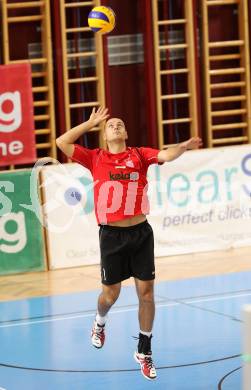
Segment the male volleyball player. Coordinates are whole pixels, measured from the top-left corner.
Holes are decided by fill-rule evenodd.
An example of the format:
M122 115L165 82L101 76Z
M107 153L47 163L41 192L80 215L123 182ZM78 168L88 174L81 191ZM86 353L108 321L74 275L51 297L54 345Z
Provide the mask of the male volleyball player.
M151 346L152 330L155 312L154 293L155 268L154 261L154 242L152 229L146 218L149 211L149 205L146 192L147 188L147 181L146 176L148 167L152 164L160 164L174 160L181 155L188 149L199 148L202 139L195 137L168 149L160 151L156 149L142 147L138 148L125 146L128 137L124 122L118 118L109 119L108 110L101 107L96 111L94 108L89 120L75 127L58 138L57 145L68 157L89 169L93 175L95 212L99 226L99 238L100 242L102 291L98 299L97 312L92 331L92 343L94 347L99 348L103 347L105 339L105 326L108 312L119 296L122 281L129 278L134 277L139 303L139 322L140 330L137 350L134 354L135 360L140 364L142 374L149 380L156 378L156 370L152 358ZM88 149L75 144L78 138L99 124L106 119L103 136L109 150L99 149Z

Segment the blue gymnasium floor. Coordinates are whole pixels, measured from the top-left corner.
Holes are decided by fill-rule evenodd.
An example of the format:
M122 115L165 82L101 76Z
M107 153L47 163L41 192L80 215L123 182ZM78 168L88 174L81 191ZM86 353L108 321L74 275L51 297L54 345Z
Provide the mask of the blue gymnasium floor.
M241 310L243 305L251 302L251 272L239 273L171 282L162 282L157 284L155 289L157 309L154 330L153 347L155 363L158 369L157 381L151 382L143 378L132 356L137 342L131 336L137 336L138 331L137 312L137 298L133 287L123 287L120 297L110 314L107 326L107 339L103 350L97 350L90 345L90 333L96 306L96 301L99 291L95 291L75 294L0 303L1 320L0 325L0 388L6 390L98 390L102 389L137 390L143 389L194 390L241 390L241 367Z

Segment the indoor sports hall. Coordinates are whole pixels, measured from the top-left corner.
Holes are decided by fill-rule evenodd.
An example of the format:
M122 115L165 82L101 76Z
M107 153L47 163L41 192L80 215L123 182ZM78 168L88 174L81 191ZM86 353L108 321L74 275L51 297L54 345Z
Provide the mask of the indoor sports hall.
M0 390L146 390L251 390L251 83L250 78L251 0L0 0Z

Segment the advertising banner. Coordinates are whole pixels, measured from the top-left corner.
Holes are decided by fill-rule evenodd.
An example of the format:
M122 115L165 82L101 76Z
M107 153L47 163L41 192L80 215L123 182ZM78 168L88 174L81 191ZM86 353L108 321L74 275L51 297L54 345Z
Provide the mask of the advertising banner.
M179 254L215 250L223 250L235 247L251 246L251 145L250 145L192 151L188 151L175 161L167 163L160 167L156 165L151 167L148 172L150 181L149 194L151 206L151 214L148 219L152 225L155 235L155 250L156 256L163 256Z
M36 192L38 189L30 187L30 180L31 170L6 173L0 173L0 275L22 272L45 270L44 258L43 235L40 223L35 213L29 208L31 191ZM40 207L37 204L37 213Z
M43 207L47 231L47 244L50 269L79 266L100 263L98 228L94 212L92 184L92 178L90 172L83 167L77 164L62 164L54 166L50 166L43 168L42 175L44 195L44 202Z
M178 159L160 166L152 165L148 171L149 186L148 193L151 207L151 211L148 219L153 228L155 239L155 253L156 257L216 250L224 250L236 247L251 245L251 145L235 146L234 147L188 151ZM45 195L44 209L47 228L50 268L72 267L87 264L99 263L100 259L98 233L98 229L94 213L92 177L88 170L77 164L66 164L43 168L43 184Z
M34 162L36 158L33 106L31 75L31 68L29 64L10 64L10 65L0 65L0 154L0 166L7 166L13 164L24 164Z

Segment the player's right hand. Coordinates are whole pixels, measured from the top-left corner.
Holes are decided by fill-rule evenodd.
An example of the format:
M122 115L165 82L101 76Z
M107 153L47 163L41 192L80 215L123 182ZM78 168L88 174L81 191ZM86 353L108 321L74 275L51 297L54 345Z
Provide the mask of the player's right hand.
M93 109L89 119L92 123L93 121L94 126L96 126L102 122L103 121L109 118L108 108L102 107L103 106L99 107L97 112L95 106Z

